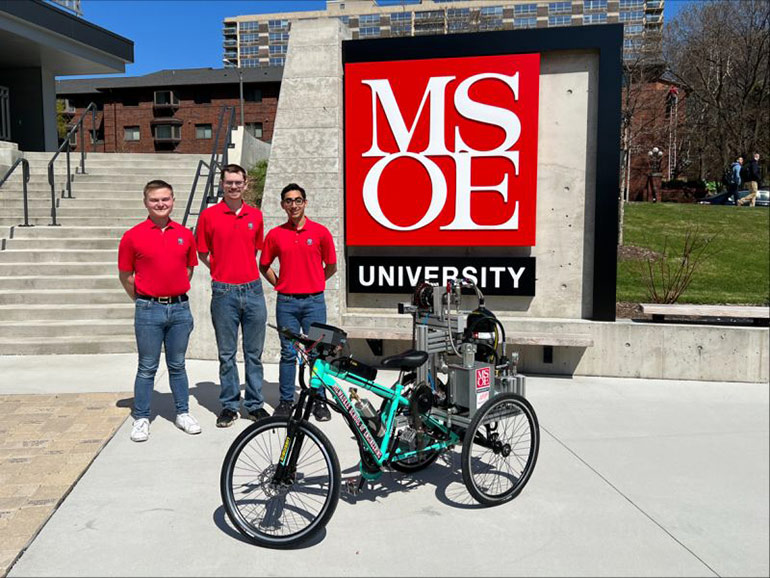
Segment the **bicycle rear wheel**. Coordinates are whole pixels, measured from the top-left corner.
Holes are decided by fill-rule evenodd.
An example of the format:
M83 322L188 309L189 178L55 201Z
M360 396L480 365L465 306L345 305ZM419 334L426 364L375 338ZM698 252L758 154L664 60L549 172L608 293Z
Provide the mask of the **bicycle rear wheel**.
M512 500L522 491L531 476L537 460L540 440L538 420L532 407L527 400L516 394L508 393L499 395L489 400L476 412L465 433L461 457L463 480L470 494L479 502L485 505L496 505Z
M309 538L324 527L334 513L339 500L341 476L338 458L328 438L315 426L304 421L300 424L295 443L302 443L295 470L288 484L274 484L273 479L287 437L288 417L272 417L256 423L242 432L231 445L223 462L220 479L220 488L224 507L229 519L238 530L251 541L259 545L274 548L289 548Z

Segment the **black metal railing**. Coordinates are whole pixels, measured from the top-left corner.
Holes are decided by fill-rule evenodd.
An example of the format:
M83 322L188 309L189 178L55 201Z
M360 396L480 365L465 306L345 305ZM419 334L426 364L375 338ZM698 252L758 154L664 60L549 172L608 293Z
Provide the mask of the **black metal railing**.
M29 163L26 158L21 157L14 162L14 163L0 180L0 188L7 181L18 166L22 165L22 181L23 201L24 223L19 226L26 227L33 226L29 224L28 201L28 184L30 177Z
M85 164L86 155L85 144L85 132L83 129L83 121L88 113L92 112L92 126L93 140L95 143L96 119L97 105L92 101L86 108L83 113L68 132L62 143L48 164L48 179L51 189L51 215L52 219L51 226L57 226L56 217L56 197L54 167L54 163L59 155L66 150L66 164L67 168L66 175L66 198L72 198L72 188L71 184L73 177L71 170L71 161L70 157L72 137L79 133L80 141L80 167L79 171L82 175L86 173ZM64 190L61 195L64 197Z
M228 164L228 152L232 144L232 130L235 125L235 106L223 105L220 112L210 159L208 163L203 160L199 161L181 225L186 226L188 219L191 214L199 215L209 203L213 202L222 197L223 192L220 180L215 188L216 177L221 173L222 168ZM198 213L191 213L198 183L204 167L207 171L205 187L200 202Z

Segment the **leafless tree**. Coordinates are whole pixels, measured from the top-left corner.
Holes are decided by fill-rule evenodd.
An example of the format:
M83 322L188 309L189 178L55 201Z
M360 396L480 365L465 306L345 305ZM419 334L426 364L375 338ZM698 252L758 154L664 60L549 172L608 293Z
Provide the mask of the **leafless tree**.
M715 0L708 2L694 2L667 25L664 37L664 56L673 74L688 88L686 134L687 146L694 178L717 179L725 166L738 155L760 152L766 160L770 150L770 3L766 0Z

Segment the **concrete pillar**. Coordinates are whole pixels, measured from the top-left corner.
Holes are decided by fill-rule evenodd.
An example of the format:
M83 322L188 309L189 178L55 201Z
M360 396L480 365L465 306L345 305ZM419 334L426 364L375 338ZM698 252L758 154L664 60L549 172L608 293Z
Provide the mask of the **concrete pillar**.
M327 282L326 297L328 323L339 326L344 305L344 274L343 185L341 168L343 163L343 115L341 41L350 38L349 29L337 19L293 20L279 99L262 207L265 220L266 231L284 222L287 216L280 205L280 191L287 183L296 182L305 189L308 197L307 216L327 227L333 235L337 251L338 273ZM263 361L277 361L279 356L279 342L276 331L269 329L267 335ZM269 322L275 323L275 293L265 281Z

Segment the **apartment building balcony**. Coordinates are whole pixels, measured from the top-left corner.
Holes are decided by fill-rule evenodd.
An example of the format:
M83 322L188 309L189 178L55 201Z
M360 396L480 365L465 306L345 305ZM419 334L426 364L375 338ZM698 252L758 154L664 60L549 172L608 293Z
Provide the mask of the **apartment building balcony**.
M154 91L153 108L157 111L161 110L166 111L172 111L178 109L180 104L178 98L174 92L170 90L163 90L159 91Z
M236 47L237 45L237 40L235 39L225 39L223 42L223 46L226 47Z
M663 0L647 0L645 7L645 12L663 12L664 4Z
M649 14L649 13L645 15L645 24L650 25L659 26L663 24L663 13L655 14Z

